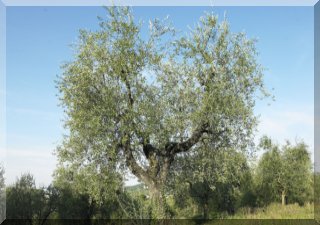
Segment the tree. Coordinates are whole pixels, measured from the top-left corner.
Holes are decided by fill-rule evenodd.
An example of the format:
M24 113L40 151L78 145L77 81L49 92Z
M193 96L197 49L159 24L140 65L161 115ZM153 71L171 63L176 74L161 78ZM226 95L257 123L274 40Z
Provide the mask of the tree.
M17 179L16 183L12 186L7 187L7 219L24 219L27 223L31 225L34 214L33 207L33 200L35 189L35 182L32 175L28 174L24 174L18 179Z
M22 175L13 185L7 187L7 209L6 207L7 214L7 218L17 220L18 225L20 223L19 219L24 221L26 225L27 224L33 225L31 224L43 225L54 211L56 208L57 194L50 185L48 188L43 187L38 189L35 184L35 180L31 174L27 173Z
M70 188L59 189L59 199L57 207L57 212L59 220L60 219L78 219L86 220L88 221L93 218L95 207L94 203L90 202L90 197L87 195L81 194L77 192L76 192ZM89 222L87 223L90 224Z
M280 184L284 181L283 172L283 163L279 146L274 144L269 138L265 136L261 139L260 143L260 147L267 151L262 155L262 156L258 164L257 169L256 175L257 183L257 187L259 195L258 202L259 200L259 205L266 205L272 203L270 202L279 201L279 197L281 194L282 185Z
M234 213L236 209L242 205L242 199L250 184L251 172L247 163L247 159L243 153L232 149L221 149L215 150L213 154L206 154L209 152L205 149L200 149L195 152L197 153L186 159L176 160L173 166L174 169L170 175L172 185L168 187L173 191L178 207L187 207L187 199L190 198L201 208L202 219L208 219L218 215L209 215L209 210L212 213L218 214L222 212L226 212L230 214Z
M305 201L306 202L312 201L313 197L313 182L312 163L310 158L310 154L308 150L308 146L302 141L295 144L297 145L292 145L288 142L284 147L283 157L286 164L285 176L287 180L286 188L284 194L286 195L288 203L297 203L300 205L304 205Z
M59 198L60 197L57 189L51 185L49 185L49 186L45 188L46 187L39 188L36 190L37 192L36 196L34 198L34 204L36 205L37 209L35 218L39 225L41 225L45 224L47 220L51 218L51 217L56 211L58 206Z
M94 193L98 194L102 192L95 191L89 192L88 188L89 189L93 188L94 182L91 185L88 181L89 177L86 179L80 179L83 177L82 173L76 173L72 170L61 168L57 170L53 186L57 193L58 197L57 205L56 210L58 219L79 219L86 220L89 225L95 213L97 208L97 203L93 197L92 197ZM92 194L90 197L89 193ZM99 198L102 199L103 197Z
M260 204L268 204L275 201L281 201L283 205L290 203L298 203L302 205L306 202L312 200L312 165L307 146L303 141L296 143L296 145L291 145L289 142L280 149L279 145L273 143L269 137L263 137L261 141L260 146L266 150L259 162L257 169L257 179Z
M176 37L174 28L157 19L150 21L149 38L141 38L142 24L136 24L130 7L107 7L108 19L101 19L100 31L80 31L79 42L76 46L75 58L63 66L64 73L57 79L57 87L60 92L60 100L66 115L65 123L68 133L57 150L60 166L86 172L88 177L102 173L110 177L109 183L114 182L112 178L130 171L149 188L151 200L158 206L154 209L157 218L165 218L163 192L169 171L176 156L190 151L205 139L211 139L213 149L222 146L231 146L243 149L251 143L253 131L257 123L253 110L259 90L262 98L267 95L264 88L262 70L256 59L255 41L246 38L244 33L234 34L230 32L227 20L218 24L218 17L206 13L188 37Z

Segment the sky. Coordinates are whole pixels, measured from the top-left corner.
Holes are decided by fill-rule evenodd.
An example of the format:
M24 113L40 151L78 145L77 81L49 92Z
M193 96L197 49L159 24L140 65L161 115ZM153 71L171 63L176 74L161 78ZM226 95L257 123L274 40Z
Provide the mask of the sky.
M57 161L53 152L62 139L62 135L66 132L63 127L64 114L59 105L55 83L56 77L62 73L60 67L65 61L72 60L73 52L70 45L76 42L79 29L97 30L98 26L97 16L105 16L105 10L100 7L7 7L6 17L6 61L7 65L6 88L7 129L6 134L7 141L6 152L6 178L7 184L13 183L22 173L29 172L33 174L38 185L48 185L52 180L52 174L56 166ZM258 38L257 49L260 53L258 59L261 64L266 68L265 75L266 86L275 97L275 101L268 100L258 101L254 112L261 117L256 140L265 134L281 144L287 139L293 142L302 139L309 145L310 152L313 152L314 140L314 74L313 7L134 7L134 14L136 19L141 19L147 23L149 19L169 17L175 27L184 32L188 31L187 25L193 26L205 11L212 11L222 17L226 15L232 32L245 31L249 38ZM127 184L134 184L134 180L130 179Z

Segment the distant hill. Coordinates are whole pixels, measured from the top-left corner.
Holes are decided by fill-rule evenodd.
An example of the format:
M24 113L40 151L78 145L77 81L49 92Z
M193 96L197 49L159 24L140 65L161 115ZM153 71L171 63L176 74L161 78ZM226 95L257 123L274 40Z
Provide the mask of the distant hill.
M144 184L139 184L131 186L126 186L125 188L127 191L132 193L133 192L147 192L147 190L148 189L144 188Z

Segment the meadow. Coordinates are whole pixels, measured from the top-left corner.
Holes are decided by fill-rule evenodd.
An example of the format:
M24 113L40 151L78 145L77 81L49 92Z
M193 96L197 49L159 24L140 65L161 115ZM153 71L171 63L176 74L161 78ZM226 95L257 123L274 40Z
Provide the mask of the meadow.
M270 206L255 209L253 210L249 208L243 208L239 209L235 215L229 216L226 218L233 219L314 219L314 204L312 204L308 203L303 206L299 206L298 204L292 204L286 205L284 206L278 203L273 203L269 205Z

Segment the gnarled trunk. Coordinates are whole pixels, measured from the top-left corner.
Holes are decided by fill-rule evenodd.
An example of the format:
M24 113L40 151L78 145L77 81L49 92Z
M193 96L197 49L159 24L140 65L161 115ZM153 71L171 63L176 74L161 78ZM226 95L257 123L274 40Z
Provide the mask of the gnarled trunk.
M196 129L194 131L190 137L184 141L178 142L167 142L163 148L158 148L152 145L149 138L141 137L140 143L142 146L143 152L150 165L146 168L139 165L133 154L134 150L131 145L131 136L127 133L123 134L125 138L118 143L119 148L123 149L126 163L131 172L136 176L148 187L153 208L152 216L156 219L164 219L168 218L166 207L165 198L163 193L167 176L169 172L172 163L176 154L183 152L186 152L194 146L201 138L203 134L208 132L208 124L206 123L201 125ZM132 105L133 103L130 99L129 104Z
M152 206L152 219L165 219L169 218L168 213L166 209L166 202L164 190L167 177L173 158L169 157L159 157L158 155L157 159L157 163L150 163L149 171L149 180L145 182L148 187ZM150 162L150 158L149 161Z

